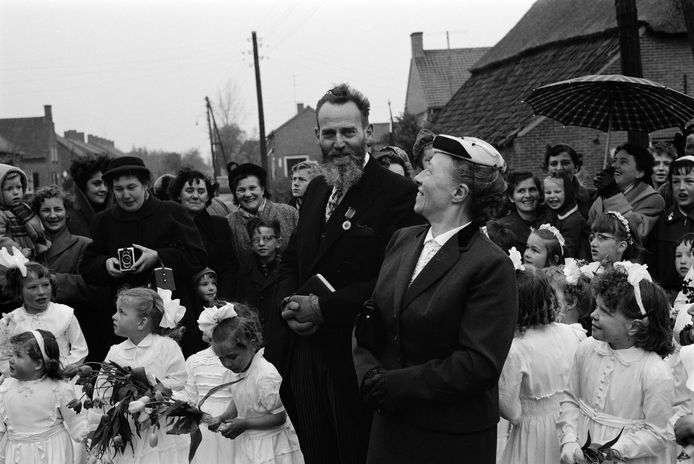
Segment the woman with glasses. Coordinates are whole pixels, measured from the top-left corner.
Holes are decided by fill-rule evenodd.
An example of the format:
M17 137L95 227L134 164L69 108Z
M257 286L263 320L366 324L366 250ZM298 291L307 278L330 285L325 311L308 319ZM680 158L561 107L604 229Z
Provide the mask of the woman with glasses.
M628 218L616 211L608 211L597 216L591 227L590 242L591 259L599 265L595 265L596 269L603 269L615 262L624 261L640 262L642 249L640 236L635 228L635 222L633 218Z

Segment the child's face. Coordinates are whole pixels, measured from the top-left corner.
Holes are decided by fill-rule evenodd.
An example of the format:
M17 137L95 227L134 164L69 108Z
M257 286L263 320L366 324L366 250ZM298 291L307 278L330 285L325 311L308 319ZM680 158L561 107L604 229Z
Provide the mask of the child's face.
M670 166L673 160L669 155L658 153L654 154L654 160L655 162L653 168L652 180L659 185L665 183L667 180L668 175Z
M46 277L38 278L34 272L29 272L24 280L21 293L24 307L26 311L33 314L45 311L49 305L52 291L50 280Z
M680 242L675 250L675 266L677 271L680 276L684 278L691 267L692 263L691 243Z
M274 259L279 248L280 248L281 238L276 237L272 228L266 227L258 227L252 237L252 248L254 252L258 257L270 260Z
M21 182L20 176L15 176L10 179L6 179L2 184L2 192L4 204L8 206L16 206L21 202L23 194L23 190Z
M146 319L140 316L139 312L128 298L123 298L118 300L116 313L112 316L114 333L119 336L129 338L138 338L148 327Z
M531 233L528 238L527 245L524 255L524 262L539 269L547 267L548 263L548 248L545 240L539 237L537 234Z
M591 256L593 261L601 262L605 260L609 262L617 262L621 260L626 247L626 242L618 240L614 235L606 232L594 232L590 234L590 237Z
M672 190L674 199L680 207L686 210L690 210L694 205L694 171L690 171L689 173L683 174L680 172L673 172L672 179Z
M565 193L562 179L547 177L544 181L545 203L553 210L557 210L562 207L565 201Z
M42 362L32 359L27 352L23 344L12 344L12 353L9 362L9 372L11 376L19 380L33 380L41 377L43 370L43 366Z
M216 279L209 274L205 274L199 279L198 284L198 293L201 298L208 303L212 303L216 300L217 290Z
M609 343L613 349L623 349L631 347L634 343L630 339L630 331L633 325L634 320L626 317L619 311L610 312L606 307L601 296L597 294L596 299L596 309L591 313L592 325L592 335L595 339Z
M240 373L245 371L248 367L255 353L252 349L239 346L234 340L226 340L222 342L212 342L212 348L215 353L224 367L235 373Z

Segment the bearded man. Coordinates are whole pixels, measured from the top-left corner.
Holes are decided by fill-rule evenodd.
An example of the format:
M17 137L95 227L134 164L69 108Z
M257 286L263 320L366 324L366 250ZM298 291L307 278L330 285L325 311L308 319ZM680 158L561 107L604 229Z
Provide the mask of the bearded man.
M282 258L278 296L284 297L281 316L278 310L269 322L266 358L275 364L283 378L281 392L283 402L297 431L306 463L361 463L365 460L372 412L359 400L359 390L351 357L351 335L355 317L365 300L371 296L390 237L397 229L423 221L412 211L417 190L411 181L382 167L366 150L373 134L368 119L370 105L364 94L343 83L329 91L317 102L317 124L315 134L324 157L323 174L313 179L305 192L298 225ZM318 295L296 292L314 274L321 274L336 289L333 293Z

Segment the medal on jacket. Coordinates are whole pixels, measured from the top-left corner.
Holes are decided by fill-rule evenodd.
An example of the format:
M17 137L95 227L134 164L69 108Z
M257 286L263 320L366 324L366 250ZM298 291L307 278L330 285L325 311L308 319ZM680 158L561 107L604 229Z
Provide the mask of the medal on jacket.
M351 223L350 221L355 214L356 212L354 208L351 207L350 206L345 214L345 220L342 224L342 228L346 231L350 229L351 227Z

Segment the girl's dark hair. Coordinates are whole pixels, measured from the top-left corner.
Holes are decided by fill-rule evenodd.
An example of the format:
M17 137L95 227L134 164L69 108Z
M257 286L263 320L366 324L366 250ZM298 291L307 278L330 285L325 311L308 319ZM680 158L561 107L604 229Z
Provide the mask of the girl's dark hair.
M547 245L547 261L546 266L564 265L564 255L563 250L558 240L552 232L546 229L535 229L530 233L536 235L544 241ZM557 259L554 259L556 255Z
M23 332L14 336L10 339L10 344L15 344L22 345L31 359L38 362L42 362L44 366L46 376L52 379L59 380L63 379L62 369L60 363L60 353L58 345L54 335L49 331L38 329L43 339L45 352L48 359L44 360L36 338L30 331Z
M492 220L487 223L487 234L490 240L507 253L515 245L518 240L518 237L510 226Z
M694 234L693 232L689 232L684 234L677 240L677 246L681 243L683 243L691 249L694 248Z
M591 232L598 233L606 233L614 235L620 241L627 241L627 234L624 225L612 214L602 213L598 214L591 225ZM632 215L627 215L625 218L629 225L629 232L632 239L632 244L628 244L622 256L622 260L637 262L645 250L642 244L638 229L638 225Z
M582 164L582 154L578 153L573 147L567 144L558 144L554 145L548 145L545 153L543 163L541 167L544 172L548 171L549 164L549 157L556 156L562 153L567 153L571 158L573 162L576 167L576 172L580 171Z
M673 175L687 175L694 171L694 162L686 159L676 159L670 166L668 175L668 179L670 187L670 193L673 194L673 183L672 181Z
M638 180L652 186L652 178L654 162L654 158L647 148L631 143L626 143L616 147L615 154L622 150L633 156L638 170L642 171L645 174Z
M97 156L89 156L78 158L73 160L69 168L69 173L75 184L83 193L86 189L86 184L93 175L98 172L105 172L110 160L106 155L99 155Z
M62 201L65 208L68 209L72 208L73 204L73 195L61 189L58 185L54 184L42 187L37 190L31 200L31 204L34 211L38 214L42 204L46 199L57 198Z
M211 204L214 194L212 183L209 177L200 171L196 170L191 166L183 166L178 172L176 176L169 185L168 190L169 199L180 203L180 196L182 191L186 184L192 185L196 179L202 181L207 189L208 199L205 206L209 206Z
M569 284L563 271L563 266L552 266L547 268L543 269L551 285L560 289L564 294L568 304L574 307L578 315L578 321L587 332L590 337L592 325L590 317L595 305L593 295L591 289L591 279L582 274L578 279L576 284Z
M517 328L520 333L524 333L527 328L535 327L552 323L555 319L555 315L557 308L557 300L549 281L542 271L532 268L528 268L516 272L519 305L518 312L518 319Z
M244 304L238 303L234 303L234 310L238 313L236 317L225 319L218 324L214 329L212 335L212 341L216 343L222 343L226 341L232 341L241 348L249 348L256 351L263 346L260 321L257 313Z
M6 278L5 291L13 297L18 302L22 301L22 291L24 282L30 274L34 274L38 278L48 278L52 289L52 296L55 296L56 288L55 279L51 274L49 269L41 264L33 261L30 261L25 264L27 271L27 277L22 276L20 269L15 267L7 269L6 274Z
M627 318L641 321L637 332L634 337L634 345L647 351L655 352L663 358L672 353L674 348L669 316L670 310L669 300L663 289L657 284L643 279L639 284L642 302L646 312L646 316L642 315L635 298L634 287L627 281L627 272L620 266L614 266L593 278L592 287L594 295L601 298L606 309L612 313L618 311Z
M125 300L131 303L133 308L137 311L140 317L146 317L150 319L151 323L151 332L158 335L171 337L179 343L185 329L180 324L173 328L167 328L159 327L164 313L164 304L160 295L154 290L144 287L135 287L131 288L124 288L119 291L117 295L117 305L119 305Z

